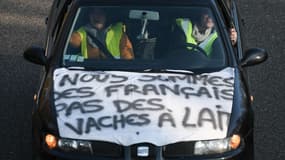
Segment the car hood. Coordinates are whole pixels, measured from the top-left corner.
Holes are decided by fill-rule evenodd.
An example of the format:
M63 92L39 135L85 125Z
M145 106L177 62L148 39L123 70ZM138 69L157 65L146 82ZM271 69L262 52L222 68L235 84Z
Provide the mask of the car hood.
M175 71L175 73L147 73L112 71L95 71L73 70L62 68L56 69L53 76L54 84L54 104L57 116L57 124L60 137L76 139L106 141L126 146L138 143L150 143L160 146L177 142L216 139L226 138L229 126L229 121L232 113L235 69L229 67L220 71L211 73L195 74L188 71Z

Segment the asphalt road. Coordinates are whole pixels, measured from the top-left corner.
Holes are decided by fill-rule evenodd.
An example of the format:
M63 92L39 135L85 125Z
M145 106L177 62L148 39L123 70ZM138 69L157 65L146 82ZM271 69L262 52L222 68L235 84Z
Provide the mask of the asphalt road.
M31 159L32 152L31 145L31 118L32 98L37 89L39 82L39 75L40 67L29 63L23 60L22 54L24 49L33 44L39 45L43 45L45 30L44 18L48 13L51 4L51 0L0 0L0 89L0 160L10 160ZM251 88L254 97L255 123L255 148L256 160L285 160L285 154L285 66L284 62L285 56L285 0L261 0L255 1L243 0L239 0L240 13L245 23L245 38L247 47L261 47L267 49L269 56L267 62L257 66L249 68Z

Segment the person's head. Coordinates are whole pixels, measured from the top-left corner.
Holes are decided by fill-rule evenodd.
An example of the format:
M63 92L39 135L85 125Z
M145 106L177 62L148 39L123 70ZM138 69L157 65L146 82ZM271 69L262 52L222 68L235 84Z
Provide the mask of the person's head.
M209 15L211 14L206 13L202 13L201 15L200 24L202 27L208 29L209 28L213 28L214 27L214 23L213 18Z
M92 9L89 13L89 19L92 26L99 30L104 28L106 23L106 14L102 9L98 8L96 8Z

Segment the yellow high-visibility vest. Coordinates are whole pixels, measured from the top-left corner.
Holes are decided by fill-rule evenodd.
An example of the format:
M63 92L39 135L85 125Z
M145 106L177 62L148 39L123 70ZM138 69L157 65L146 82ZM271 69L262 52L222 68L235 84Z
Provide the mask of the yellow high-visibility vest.
M111 25L106 34L106 39L105 39L107 50L111 53L114 58L120 58L120 41L122 37L123 33L124 27L123 23L117 23L113 25ZM88 58L87 43L87 34L83 26L76 31L80 34L81 40L81 51L82 55L85 59Z
M176 21L177 25L184 31L186 37L186 41L187 43L191 43L193 44L198 45L196 41L194 37L192 35L193 27L192 23L189 19L177 18ZM199 45L207 54L207 56L211 56L210 55L212 51L212 46L215 40L217 39L218 35L216 31L214 33L210 34L208 38L201 43Z

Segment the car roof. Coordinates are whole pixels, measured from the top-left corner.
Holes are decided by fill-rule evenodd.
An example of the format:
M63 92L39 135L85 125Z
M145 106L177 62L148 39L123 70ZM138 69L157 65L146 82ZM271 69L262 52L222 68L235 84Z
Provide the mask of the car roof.
M230 5L234 0L174 0L176 1L172 0L119 0L121 1L115 0L65 0L67 1L71 1L77 3L75 4L84 5L98 4L101 5L154 5L173 6L193 5L217 6L220 6L222 10L228 12L225 14L231 15L229 14L231 6Z
M138 4L149 5L153 4L168 5L168 4L175 5L200 4L207 4L214 3L216 0L180 0L174 0L176 1L170 0L119 0L121 1L115 0L79 0L71 0L75 2L86 3L91 3L108 4L118 5L131 4Z
M236 1L234 0L174 0L176 1L170 0L119 0L121 1L115 0L63 0L65 1L61 1L62 2L65 3L65 2L69 2L86 3L91 3L110 4L114 4L112 5L121 4L119 5L126 4L142 4L146 5L151 4L162 4L166 5L170 4L173 5L177 5L202 4L200 5L207 4L212 4L223 5L229 8L232 1ZM61 2L59 1L60 0L55 0L54 3L56 3Z
M115 0L66 0L69 1L75 2L75 4L82 5L90 5L94 4L103 5L147 5L174 6L185 6L189 5L208 6L215 6L215 8L219 8L222 10L220 10L224 16L228 24L230 24L231 20L231 15L230 10L231 6L230 5L234 0L174 0L125 0L119 0L121 1Z

